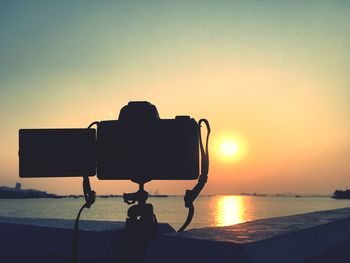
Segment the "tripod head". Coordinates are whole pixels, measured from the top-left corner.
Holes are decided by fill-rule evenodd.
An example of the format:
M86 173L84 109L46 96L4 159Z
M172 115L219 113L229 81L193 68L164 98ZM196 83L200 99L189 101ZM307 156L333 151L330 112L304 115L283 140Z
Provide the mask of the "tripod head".
M144 184L139 182L139 191L132 193L124 193L123 196L124 202L129 205L133 204L128 210L125 228L127 233L137 234L137 232L144 234L146 233L148 238L152 238L156 235L157 231L158 224L154 213L152 204L145 203L148 198L148 192L144 190Z
M141 203L145 203L148 198L148 191L147 193L144 189L144 185L143 183L139 183L139 189L137 192L131 193L124 193L123 196L124 202L128 204L129 205L136 203L136 202Z

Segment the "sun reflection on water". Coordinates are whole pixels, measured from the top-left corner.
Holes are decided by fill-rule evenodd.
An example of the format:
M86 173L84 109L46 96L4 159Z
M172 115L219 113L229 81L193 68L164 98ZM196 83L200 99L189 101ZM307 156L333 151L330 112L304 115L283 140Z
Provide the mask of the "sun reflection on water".
M245 221L244 210L245 210L242 196L220 196L216 201L216 225L219 226L224 226L236 224L241 223Z

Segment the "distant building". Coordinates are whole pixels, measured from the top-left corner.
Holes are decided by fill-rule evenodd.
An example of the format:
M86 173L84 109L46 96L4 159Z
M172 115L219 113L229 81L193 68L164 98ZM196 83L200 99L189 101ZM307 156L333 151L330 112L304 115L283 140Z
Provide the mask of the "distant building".
M12 199L33 198L61 198L61 196L58 196L54 194L50 194L44 191L40 191L35 189L21 189L21 183L17 182L14 188L4 186L0 186L0 199Z
M16 181L15 189L16 191L20 191L21 189L21 183L17 182Z

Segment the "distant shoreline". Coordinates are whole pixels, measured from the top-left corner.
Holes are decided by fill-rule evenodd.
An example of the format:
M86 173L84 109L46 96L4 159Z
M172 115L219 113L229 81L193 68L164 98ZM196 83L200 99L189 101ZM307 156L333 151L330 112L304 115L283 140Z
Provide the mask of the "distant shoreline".
M84 195L57 195L51 194L36 196L37 195L15 196L5 196L0 193L0 200L5 199L77 199L84 198ZM297 195L296 196L274 195L241 195L233 194L229 195L223 194L219 194L217 195L202 195L198 196L201 198L203 197L226 196L235 196L263 198L317 198L331 198L331 196L327 195L305 195L301 196ZM114 198L121 199L124 197L121 195L97 195L97 198L104 199L109 199ZM166 198L179 197L183 198L183 195L152 195L148 197L151 198ZM334 197L331 199L349 199L347 198L334 198Z
M53 199L72 198L74 199L79 198L84 198L84 195L81 194L77 195L73 194L65 195L61 195L49 193L42 191L34 189L20 189L20 187L13 188L5 186L0 186L0 199L30 199L49 198ZM252 193L242 192L239 194L215 194L201 195L201 197L223 196L226 195L247 196L254 197L271 197L294 198L327 198L331 198L332 196L331 194L298 194L290 192L266 194L267 193ZM153 198L181 197L184 195L151 194L148 197ZM110 198L122 198L124 195L116 194L101 194L96 197L105 199ZM338 198L340 199L344 199L346 198Z
M85 196L83 195L76 195L72 194L68 195L60 195L49 193L45 192L47 191L42 191L34 189L21 189L21 185L20 183L16 183L16 187L14 188L9 187L5 186L0 186L0 199L25 199L50 198L54 199L71 198L82 198ZM106 194L104 195L99 195L96 197L101 198L122 198L123 196L124 195ZM168 197L168 195L158 194L150 194L149 197L154 198L163 198Z

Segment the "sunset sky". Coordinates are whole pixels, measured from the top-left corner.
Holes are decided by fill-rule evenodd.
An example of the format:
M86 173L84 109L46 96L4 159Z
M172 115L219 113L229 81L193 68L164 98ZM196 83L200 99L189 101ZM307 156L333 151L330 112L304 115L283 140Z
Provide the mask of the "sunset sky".
M203 194L233 194L243 192L274 193L278 192L313 193L330 193L339 188L350 188L350 1L245 1L0 1L0 185L12 186L20 181L24 188L34 188L61 194L81 193L81 178L51 179L18 179L18 129L23 128L45 128L84 127L96 120L116 119L122 106L133 100L146 100L156 105L162 118L172 118L178 115L190 115L198 120L204 116L211 122L212 131L210 146L211 160L209 180ZM99 181L95 179L91 181L98 194L111 193L119 194L136 189L136 185L127 181ZM181 194L196 182L158 182L147 183L146 189L171 194Z

